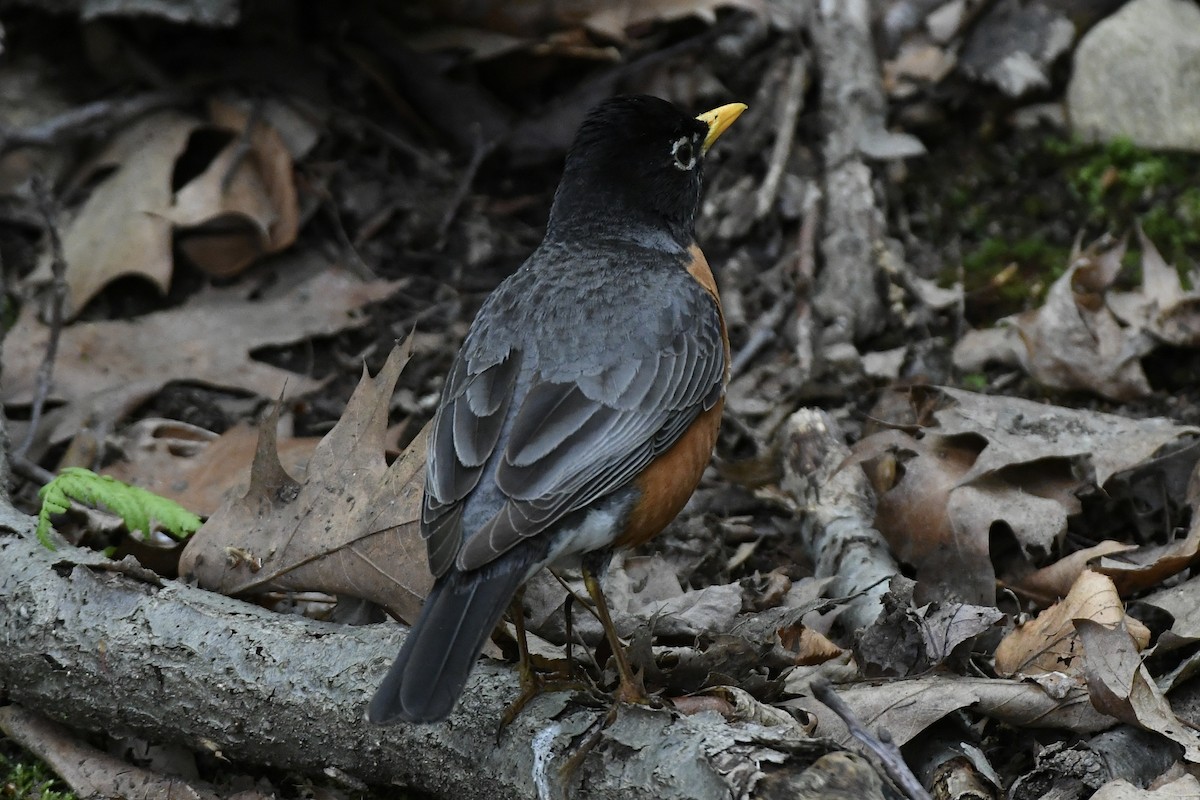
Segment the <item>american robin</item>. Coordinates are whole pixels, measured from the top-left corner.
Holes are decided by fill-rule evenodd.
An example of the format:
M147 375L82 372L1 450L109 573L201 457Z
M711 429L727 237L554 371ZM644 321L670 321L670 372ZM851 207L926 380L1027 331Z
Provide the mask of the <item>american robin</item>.
M729 372L729 345L718 292L709 265L694 240L704 154L746 107L735 102L692 118L667 101L647 96L622 96L600 103L585 119L568 154L542 243L517 272L502 282L481 307L447 377L429 436L422 527L435 584L399 653L370 704L367 719L376 723L437 721L449 715L483 646L520 586L543 566L582 561L583 574L622 675L618 698L631 699L639 695L596 577L614 548L636 546L657 534L677 515L695 489L715 445Z

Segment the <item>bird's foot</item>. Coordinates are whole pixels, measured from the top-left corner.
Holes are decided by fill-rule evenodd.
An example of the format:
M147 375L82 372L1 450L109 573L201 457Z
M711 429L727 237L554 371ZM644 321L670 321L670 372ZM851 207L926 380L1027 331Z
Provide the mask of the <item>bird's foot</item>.
M578 679L554 677L546 678L539 675L531 669L527 672L521 669L521 692L506 708L498 725L496 737L498 742L507 728L533 699L542 694L558 692L589 693L594 692L594 687L587 683Z

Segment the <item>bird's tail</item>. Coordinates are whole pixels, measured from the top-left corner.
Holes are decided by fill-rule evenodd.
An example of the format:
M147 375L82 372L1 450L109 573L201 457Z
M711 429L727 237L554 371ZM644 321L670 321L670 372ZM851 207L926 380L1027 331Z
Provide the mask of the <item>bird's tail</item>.
M404 641L400 651L368 707L367 718L371 723L388 724L400 720L423 723L441 720L451 712L488 637L509 605L524 575L524 570L508 569L464 574L453 570L438 580L425 601L421 614Z

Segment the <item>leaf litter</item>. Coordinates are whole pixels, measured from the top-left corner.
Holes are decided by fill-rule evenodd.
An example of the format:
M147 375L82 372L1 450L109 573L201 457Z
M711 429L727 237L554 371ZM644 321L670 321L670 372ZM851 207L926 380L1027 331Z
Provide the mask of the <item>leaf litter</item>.
M811 698L810 679L830 675L860 719L905 744L936 738L947 720L971 722L961 737L981 762L1023 750L1014 733L1032 728L1063 741L1133 726L1161 733L1195 761L1195 737L1170 708L1171 693L1197 669L1188 647L1200 640L1193 493L1185 491L1197 459L1185 452L1197 429L1163 420L1131 418L938 387L886 390L860 438L853 402L842 416L857 443L840 476L861 470L874 485L871 522L886 535L910 579L893 575L878 620L851 631L838 618L852 599L831 593L832 579L812 577L797 527L819 517L820 499L798 502L779 481L777 429L800 400L861 393L863 376L908 374L913 347L862 354L861 372L845 379L818 372L822 359L856 370L856 353L804 352L803 316L785 301L773 341L733 384L721 458L754 457L710 474L683 518L651 550L615 560L608 580L618 624L651 688L678 702L765 725L782 711L812 713L816 733L848 742L844 723ZM385 431L389 409L417 427L436 401L439 377L478 293L519 260L538 234L520 216L539 202L524 186L493 198L467 180L463 194L446 201L448 148L473 146L453 110L414 99L375 64L366 81L405 115L410 99L424 118L409 118L389 155L334 167L310 158L274 114L222 97L201 117L169 111L123 130L73 177L92 193L64 224L71 268L67 311L84 319L67 326L51 398L60 404L52 439L68 438L87 419L118 426L170 381L202 382L268 398L283 395L299 409L324 383L255 360L264 346L306 342L362 325L368 303L389 301L384 337L406 333L414 322L433 330L391 394L404 358L394 354L374 380L364 377L341 419L323 440L279 435L273 417L257 431L242 424L220 434L147 419L120 433L127 460L116 463L211 515L183 563L207 585L233 594L316 590L371 600L410 620L428 583L415 521L422 474L420 436L388 467ZM1042 307L1011 318L997 331L968 334L954 352L961 368L974 371L991 361L1020 365L1040 386L1126 400L1151 392L1143 360L1162 346L1196 346L1195 296L1140 232L1143 283L1136 291L1118 291L1124 243L1078 248ZM772 113L745 118L744 148L722 152L699 228L728 267L721 276L734 343L745 340L765 312L805 288L804 255L791 250L809 186L810 153L795 147L777 191L760 204L755 181L775 135ZM670 1L516 27L502 34L465 19L455 36L468 64L496 60L498 81L512 80L502 59L621 59L650 26L662 33L677 16L697 16L725 48L778 40L722 3ZM298 201L323 192L336 203L342 252L410 279L356 284L338 270L263 300L248 283L223 283L294 243L309 220ZM605 86L567 94L529 114L500 115L483 100L463 103L532 163L555 160L578 119ZM685 54L681 62L625 79L688 104L731 91L759 92L755 107L767 108L786 86L779 69L747 81ZM962 72L954 54L972 28L972 11L959 9L959 20L904 49L892 68L894 97L921 82L946 83ZM176 307L128 319L103 319L105 288L119 275L139 275L164 294L190 267L219 281ZM3 400L10 409L29 403L47 331L27 306L5 345ZM527 594L542 664L565 666L561 586L542 575ZM200 130L226 137L181 187L172 185L179 157ZM962 294L944 290L945 300L903 315L908 334L953 307ZM588 643L600 638L591 619L576 609L576 632ZM1176 776L1148 794L1170 796L1190 785ZM1134 789L1115 780L1096 795L1122 797ZM456 75L439 67L432 75L454 89ZM439 225L447 251L429 249ZM428 266L458 264L447 278ZM158 351L186 362L175 370Z

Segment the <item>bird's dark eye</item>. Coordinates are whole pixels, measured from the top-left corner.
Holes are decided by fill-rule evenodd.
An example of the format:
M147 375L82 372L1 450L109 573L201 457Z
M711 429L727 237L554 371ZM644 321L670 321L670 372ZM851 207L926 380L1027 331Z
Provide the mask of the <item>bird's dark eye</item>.
M673 143L672 152L675 167L681 170L686 171L693 169L696 163L695 153L693 144L690 138L686 137L682 137Z

